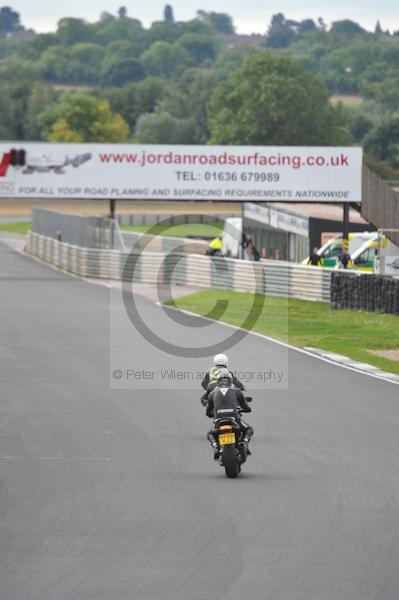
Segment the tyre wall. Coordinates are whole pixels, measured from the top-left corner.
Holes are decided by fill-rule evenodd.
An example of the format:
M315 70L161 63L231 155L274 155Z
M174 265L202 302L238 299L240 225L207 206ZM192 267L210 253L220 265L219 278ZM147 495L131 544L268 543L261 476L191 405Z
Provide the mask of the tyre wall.
M362 274L339 271L333 271L331 281L330 295L331 308L336 309L347 309L362 310L372 312L381 312L399 315L399 279L387 276L370 274Z

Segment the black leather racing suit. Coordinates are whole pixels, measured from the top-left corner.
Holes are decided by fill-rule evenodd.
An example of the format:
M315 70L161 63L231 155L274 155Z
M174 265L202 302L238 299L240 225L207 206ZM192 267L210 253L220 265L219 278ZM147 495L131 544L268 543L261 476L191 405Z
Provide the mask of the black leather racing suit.
M251 408L246 401L244 395L240 389L230 387L226 388L217 386L209 395L207 400L206 413L208 417L216 419L230 417L234 417L239 424L242 432L243 437L247 437L248 442L254 432L253 428L242 420L238 407L244 412L251 412ZM212 445L217 442L217 438L214 434L214 427L212 427L208 434L208 438Z
M201 403L206 407L207 400L210 392L214 390L216 386L216 381L211 381L211 374L213 370L213 369L207 372L201 383L202 388L207 391L201 396ZM225 367L220 365L215 367L223 370L226 369L230 374L232 378L233 385L240 390L244 390L244 386L241 381L237 379L232 371L230 371Z

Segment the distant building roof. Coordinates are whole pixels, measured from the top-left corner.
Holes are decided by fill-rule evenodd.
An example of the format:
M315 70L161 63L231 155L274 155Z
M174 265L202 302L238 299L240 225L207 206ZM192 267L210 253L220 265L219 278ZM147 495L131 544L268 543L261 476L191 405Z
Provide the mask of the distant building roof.
M311 217L321 219L342 221L343 213L342 205L337 205L329 203L276 203L267 203L267 205L276 208L288 210L303 217ZM367 221L354 209L350 207L350 221L354 223L367 224Z

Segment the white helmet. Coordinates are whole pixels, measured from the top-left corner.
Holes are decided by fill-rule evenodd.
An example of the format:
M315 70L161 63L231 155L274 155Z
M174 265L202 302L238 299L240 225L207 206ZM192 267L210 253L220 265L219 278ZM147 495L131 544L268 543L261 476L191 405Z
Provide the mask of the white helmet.
M214 356L214 365L217 366L223 366L227 367L228 365L228 357L224 354L218 354Z

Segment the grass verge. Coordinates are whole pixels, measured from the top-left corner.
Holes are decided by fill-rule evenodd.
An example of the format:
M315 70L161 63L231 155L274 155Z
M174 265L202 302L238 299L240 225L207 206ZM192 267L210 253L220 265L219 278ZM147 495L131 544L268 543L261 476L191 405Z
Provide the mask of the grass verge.
M25 234L29 232L32 226L31 222L13 222L9 223L0 223L0 231L4 231L14 233L18 233Z
M229 216L240 216L241 212L239 203L203 201L153 201L139 201L117 200L117 213L148 214L206 214L219 214ZM109 215L109 200L79 200L53 199L49 201L20 199L7 200L2 197L0 204L0 215L25 215L30 218L33 205L53 210L75 214L96 215Z
M124 231L128 231L144 233L150 230L152 235L161 235L175 237L202 237L213 238L220 234L224 225L223 221L219 221L214 224L191 223L187 224L171 225L169 229L164 230L162 225L132 225L134 226L126 225L122 225L121 228Z
M199 223L174 225L165 231L162 231L162 226L139 225L135 226L124 225L120 228L125 231L129 231L146 233L150 228L155 227L151 233L154 235L162 235L176 237L205 237L212 238L217 236L221 231L223 227L223 220L212 225ZM31 229L31 222L12 222L8 223L0 223L0 231L25 234Z
M263 308L252 330L290 343L299 347L311 346L345 355L357 361L368 363L384 370L399 374L399 361L373 355L368 350L394 350L399 348L399 318L394 315L360 312L348 310L332 310L327 303L305 301L266 296ZM173 301L178 307L212 318L219 318L214 309L217 300L228 300L228 306L220 320L240 327L251 310L254 299L253 294L221 290L208 290L178 298Z

